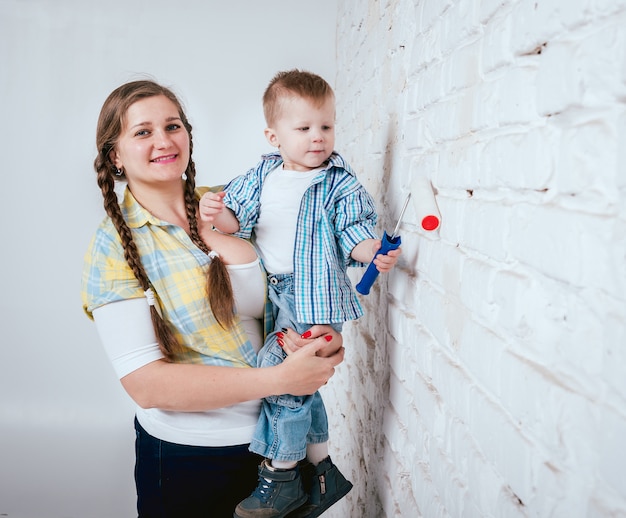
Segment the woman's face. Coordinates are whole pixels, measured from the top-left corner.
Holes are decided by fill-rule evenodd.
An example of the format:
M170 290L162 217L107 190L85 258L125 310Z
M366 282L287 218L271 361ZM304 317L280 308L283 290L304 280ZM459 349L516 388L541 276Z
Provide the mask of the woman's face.
M152 184L180 179L187 167L190 157L190 146L189 135L180 118L177 107L167 97L160 95L138 100L128 108L121 134L110 157L118 169L123 169L130 186L134 184Z

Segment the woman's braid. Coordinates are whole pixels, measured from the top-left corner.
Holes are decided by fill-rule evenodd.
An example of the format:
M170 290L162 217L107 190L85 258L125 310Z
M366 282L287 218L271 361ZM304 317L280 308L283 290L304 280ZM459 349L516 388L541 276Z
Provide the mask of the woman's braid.
M103 195L105 211L111 219L120 237L124 251L125 258L144 291L151 288L150 282L142 264L138 250L132 236L132 232L123 218L115 190L115 183L106 164L99 164L97 159L95 165L97 173L97 180ZM151 317L160 348L167 359L171 359L180 347L172 331L167 323L161 316L154 305L150 305Z
M215 318L222 327L226 329L232 326L234 321L234 296L227 267L221 258L217 255L212 258L207 272L206 283L206 289L209 302ZM190 236L192 240L203 252L209 254L210 250L198 233L197 214L198 200L195 195L195 164L191 158L186 172L185 197L186 208L190 231ZM193 146L190 136L190 146Z

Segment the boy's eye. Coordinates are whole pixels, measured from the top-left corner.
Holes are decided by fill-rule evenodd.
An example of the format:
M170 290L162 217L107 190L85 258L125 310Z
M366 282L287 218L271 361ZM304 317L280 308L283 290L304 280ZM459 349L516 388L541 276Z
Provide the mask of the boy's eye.
M302 127L298 129L301 131L306 131L310 128L308 127Z

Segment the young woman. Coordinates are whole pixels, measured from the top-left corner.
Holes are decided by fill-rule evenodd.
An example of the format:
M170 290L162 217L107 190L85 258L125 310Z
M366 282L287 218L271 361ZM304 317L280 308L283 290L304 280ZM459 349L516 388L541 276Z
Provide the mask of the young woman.
M135 476L139 517L231 517L236 504L256 486L256 467L261 459L247 450L258 418L261 398L276 394L311 395L329 379L343 358L342 337L329 326L313 326L306 341L293 330L285 330L283 340L288 356L285 362L272 368L254 369L265 332L262 323L267 311L265 276L252 246L246 241L217 232L197 217L198 199L207 189L196 189L191 127L175 94L152 81L136 81L122 85L111 93L101 109L97 130L97 156L94 164L107 216L97 230L85 257L82 294L84 310L95 321L100 338L126 391L137 404L135 426L137 435ZM114 187L117 180L128 182L120 201Z

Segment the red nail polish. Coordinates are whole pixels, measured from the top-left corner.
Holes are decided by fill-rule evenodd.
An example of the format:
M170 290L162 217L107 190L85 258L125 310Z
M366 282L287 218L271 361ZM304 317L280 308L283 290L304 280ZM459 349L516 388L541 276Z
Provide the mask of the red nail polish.
M279 339L277 339L277 341L278 345L282 348L284 347L284 343L283 340Z
M276 334L277 338L282 339L284 338L284 336L282 332L277 332Z
M332 340L332 336L328 335L325 335L324 338L327 342L330 342Z
M311 333L310 329L309 331L306 331L303 335L302 333L301 338L305 339L310 337L312 333Z

